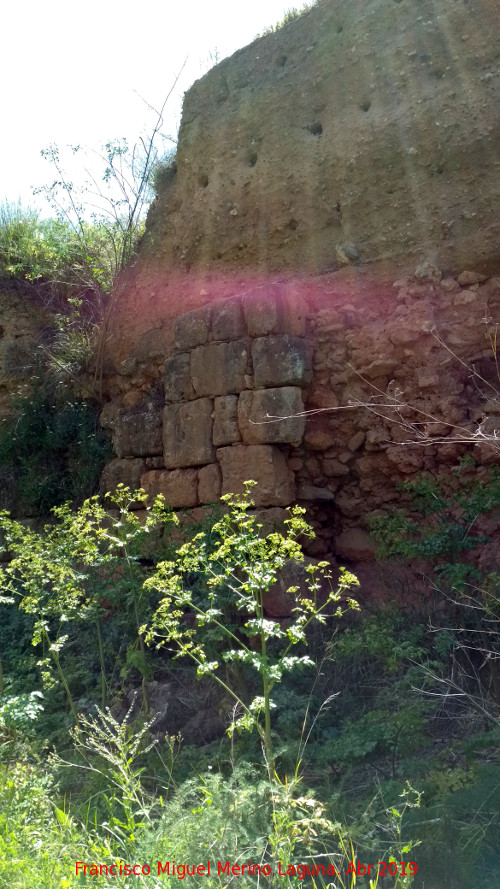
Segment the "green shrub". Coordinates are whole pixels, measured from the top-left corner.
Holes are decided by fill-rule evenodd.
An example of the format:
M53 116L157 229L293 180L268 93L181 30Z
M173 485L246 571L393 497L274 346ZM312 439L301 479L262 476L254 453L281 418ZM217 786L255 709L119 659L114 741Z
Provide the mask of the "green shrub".
M3 203L0 207L0 276L42 284L52 297L65 297L84 292L89 289L108 291L112 285L114 256L109 231L103 223L95 224L82 221L81 229L75 230L66 219L42 219L37 211L17 205Z
M3 478L3 507L16 509L17 514L40 516L47 515L51 508L68 500L80 502L95 491L103 467L113 454L108 437L100 428L98 422L99 407L93 402L62 399L47 391L37 390L33 394L17 399L14 405L15 414L0 423L0 465Z
M177 164L175 152L171 152L156 163L151 172L151 186L156 196L166 189L170 183L174 180L177 173Z

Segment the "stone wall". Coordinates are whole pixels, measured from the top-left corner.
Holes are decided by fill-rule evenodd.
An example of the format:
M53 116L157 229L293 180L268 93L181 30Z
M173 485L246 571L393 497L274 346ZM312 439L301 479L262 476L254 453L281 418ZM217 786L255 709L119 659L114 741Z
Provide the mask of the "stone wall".
M103 410L103 423L112 429L117 458L104 471L102 486L108 490L120 481L136 486L140 484L151 494L162 492L174 508L190 508L217 500L222 493L242 491L245 479L259 482L252 493L258 507L282 507L298 501L305 505L318 537L308 548L311 555L332 554L353 561L373 558L374 547L367 531L372 514L401 498L397 484L424 470L438 476L458 467L461 456L471 453L481 467L500 461L500 387L494 345L500 318L500 279L465 270L457 277L445 277L431 265L423 265L388 288L366 291L362 300L347 302L345 289L333 287L335 276L263 286L232 298L218 300L176 317L169 349L157 363L139 362L132 353L126 363L129 376L116 376L115 385L123 387Z
M158 389L129 409L115 406L104 411L103 422L112 429L114 447L119 458L108 466L104 474L103 485L112 487L120 477L137 480L150 494L162 493L173 507L191 507L218 500L223 493L241 493L246 479L257 481L253 496L257 506L284 506L292 503L296 495L294 474L287 462L286 453L301 446L305 428L303 391L311 379L311 350L305 339L305 322L290 315L285 293L254 292L243 299L234 298L216 302L180 316L175 322L173 351L165 360L163 375L164 406L158 398Z
M356 562L373 559L374 545L368 534L371 515L403 498L397 484L422 471L448 476L466 453L477 459L479 473L499 460L500 412L497 335L500 318L500 115L500 53L497 0L324 0L276 33L263 37L214 68L186 93L177 154L177 171L164 185L150 211L140 255L114 292L106 332L105 389L108 399L101 422L112 429L117 457L103 473L104 490L121 481L164 494L173 507L196 509L253 478L258 482L254 495L259 508L279 510L297 500L304 504L317 535L308 552Z

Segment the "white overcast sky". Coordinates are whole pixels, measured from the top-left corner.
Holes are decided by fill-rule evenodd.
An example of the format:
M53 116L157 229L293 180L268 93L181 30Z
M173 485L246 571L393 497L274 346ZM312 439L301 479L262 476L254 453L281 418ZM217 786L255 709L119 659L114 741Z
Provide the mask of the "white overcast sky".
M31 188L53 180L48 163L40 158L40 150L51 145L81 144L93 148L109 140L125 136L133 143L152 119L139 95L156 107L160 106L187 57L186 67L168 105L164 130L175 137L179 123L182 95L212 64L252 41L257 34L279 21L290 7L303 8L302 0L134 0L5 0L1 18L0 73L3 86L1 104L2 133L0 139L0 199L34 205Z

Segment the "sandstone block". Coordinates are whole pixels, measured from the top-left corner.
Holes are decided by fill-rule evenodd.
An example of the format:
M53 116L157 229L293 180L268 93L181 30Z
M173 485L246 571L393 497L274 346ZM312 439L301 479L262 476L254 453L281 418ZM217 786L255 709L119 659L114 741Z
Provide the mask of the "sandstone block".
M337 555L344 559L351 561L370 561L374 560L377 547L370 535L364 529L358 528L351 528L353 529L343 531L335 540L335 547Z
M304 483L297 486L297 499L301 500L322 501L335 501L335 496L331 491L326 488L315 485Z
M211 340L234 340L245 336L246 330L242 307L240 301L236 299L227 299L214 302L211 305Z
M159 494L163 495L168 505L174 508L192 507L198 505L198 471L194 469L176 469L172 471L162 470L155 470L145 473L141 479L141 485L148 494L153 498Z
M337 459L334 458L330 459L323 459L321 464L324 474L329 477L340 477L348 475L350 471L349 467Z
M210 307L205 306L180 316L176 321L174 331L174 337L175 347L179 350L185 351L206 343L209 337L210 317Z
M212 442L212 419L213 403L211 399L203 398L179 404L166 405L163 414L163 449L165 465L168 469L204 465L215 461L215 453Z
M238 421L238 395L228 395L224 396L216 397L214 401L214 414L213 441L214 445L218 447L236 442L241 440L241 436Z
M166 402L177 402L194 398L194 392L191 381L190 370L190 353L184 352L168 358L165 364L164 385Z
M171 329L161 327L157 327L146 331L136 340L133 350L133 357L139 362L148 362L155 358L163 358L171 350L172 344L172 338Z
M197 396L219 396L239 392L245 388L245 375L249 353L247 341L241 339L228 343L214 343L192 349L191 358L191 377L194 390Z
M162 423L161 410L155 402L150 404L136 407L130 410L121 410L118 414L112 432L113 446L118 458L158 455L162 453L162 434L161 427Z
M222 485L222 477L220 467L215 463L201 468L198 472L198 499L200 504L212 503L220 500Z
M311 364L309 351L306 342L301 338L284 334L257 338L253 343L252 351L255 385L256 387L305 386L310 378L310 370Z
M260 288L254 292L247 294L243 306L245 319L248 331L251 336L258 337L264 336L278 331L280 326L281 307L278 295L270 288Z
M133 490L138 489L141 485L141 477L145 471L146 465L145 460L138 458L132 459L115 459L111 461L105 466L100 478L100 490L102 494L115 491L117 487L120 483Z
M297 445L301 442L305 430L306 420L305 416L300 416L304 410L301 391L298 387L285 387L247 391L241 393L238 403L238 420L243 442L247 444L260 444L289 443ZM267 418L283 417L274 421Z
M253 480L258 484L252 489L251 496L256 506L287 506L293 501L295 494L294 476L287 466L283 453L271 445L237 445L218 449L216 454L222 469L222 493L244 493L244 481Z

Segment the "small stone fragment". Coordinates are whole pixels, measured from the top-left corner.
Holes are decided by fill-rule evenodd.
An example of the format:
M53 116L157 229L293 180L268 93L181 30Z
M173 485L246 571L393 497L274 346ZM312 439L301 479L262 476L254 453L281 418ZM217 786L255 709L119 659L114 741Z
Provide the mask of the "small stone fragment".
M347 442L347 446L350 452L354 452L358 450L363 444L365 440L365 434L361 429Z
M484 282L487 278L487 276L477 272L468 270L464 270L458 277L458 282L461 286L465 286Z

